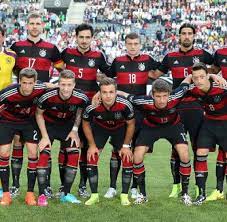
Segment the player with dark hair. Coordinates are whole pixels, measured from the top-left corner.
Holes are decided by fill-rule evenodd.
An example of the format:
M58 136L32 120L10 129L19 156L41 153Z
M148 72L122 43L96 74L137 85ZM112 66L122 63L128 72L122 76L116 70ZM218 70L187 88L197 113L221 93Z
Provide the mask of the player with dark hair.
M120 196L122 205L129 205L128 192L130 185L132 173L132 153L130 149L130 145L133 135L135 127L134 111L131 103L123 97L117 96L117 91L116 82L111 78L105 78L99 82L100 91L101 103L96 106L90 105L87 107L83 115L83 130L88 141L87 164L88 175L91 191L92 193L90 199L85 202L85 205L92 205L99 202L98 185L98 166L99 154L104 147L109 137L111 137L112 143L122 160L123 169L122 170L122 192Z
M140 36L136 33L131 33L125 36L126 54L120 56L115 58L111 66L111 72L112 77L116 77L118 89L126 92L131 94L140 95L146 95L146 87L149 79L150 71L155 70L159 67L160 64L154 60L151 56L147 54L141 53L141 41ZM110 161L110 186L106 193L104 197L108 198L112 198L117 194L116 185L118 173L120 169L121 160L117 152L115 152L115 148L113 147L112 155ZM136 127L133 139L132 146L134 146L136 138L138 135L142 120L143 119L141 113L137 110L135 110ZM134 179L131 191L131 197L136 199L137 191L137 186Z
M189 90L189 94L198 100L204 107L205 113L204 121L199 132L197 143L196 160L195 166L196 182L199 188L199 194L195 200L194 204L199 205L203 203L206 199L206 180L208 175L207 158L210 149L215 148L216 145L220 145L225 153L225 159L226 161L227 151L226 149L227 145L227 139L225 133L227 129L227 110L225 105L227 100L227 89L220 86L213 82L209 80L208 73L208 69L204 63L196 63L192 68L192 79L194 83L194 87Z
M41 96L38 101L38 106L36 114L36 120L40 130L42 138L39 144L40 154L37 169L39 188L38 206L48 206L47 198L45 195L45 190L48 185L47 177L48 173L48 163L51 153L51 145L55 139L59 140L61 144L61 150L65 153L66 157L64 168L60 171L60 175L63 185L63 192L60 197L60 202L81 203L75 196L70 193L71 188L75 178L78 166L79 156L80 139L78 135L78 128L80 124L82 110L87 106L88 98L85 94L78 90L74 89L76 83L73 72L69 70L60 71L59 84L59 88L55 88L48 91Z
M15 84L6 88L0 92L0 104L4 104L4 109L1 111L0 122L0 177L2 182L3 192L3 196L0 203L2 205L10 205L12 201L9 191L9 167L10 149L11 145L14 135L18 132L21 134L23 139L28 150L28 165L27 169L28 185L27 193L25 199L26 205L36 205L36 202L34 194L34 187L36 179L36 168L38 160L37 149L38 138L37 131L34 119L34 115L36 107L36 102L37 98L43 94L46 88L45 84L36 84L37 76L37 72L33 69L29 68L25 68L20 71L19 76L19 84Z
M194 25L187 23L183 23L179 30L179 49L180 50L168 53L164 58L159 68L153 73L153 77L156 78L165 73L171 72L173 80L173 89L179 86L179 85L191 72L193 64L200 62L210 65L213 63L213 57L206 51L202 49L194 48L195 37L196 31ZM181 120L184 125L185 131L189 133L190 139L192 146L193 151L195 157L196 147L196 143L199 129L201 126L203 119L203 110L200 104L192 98L186 97L181 103L178 107L178 111L181 117ZM168 197L176 197L180 194L181 190L179 169L180 165L180 161L178 156L174 149L170 160L171 170L174 182L172 191ZM196 189L197 194L199 189Z
M100 51L92 50L91 47L91 43L93 36L94 32L92 26L86 24L82 24L76 27L76 34L77 48L67 48L63 50L62 54L62 58L65 63L66 68L74 72L77 83L76 88L84 91L90 100L99 89L97 82L99 78L98 71L99 70L103 73L109 74L109 68L110 68L106 61L104 54ZM81 197L86 198L90 196L86 189L87 174L86 167L86 149L82 149L80 160L80 181L78 193ZM86 140L83 134L81 126L79 129L79 133L82 141L81 146L86 146ZM60 159L59 165L60 171L64 160L64 153L59 153L59 161Z
M43 82L49 82L50 78L50 74L49 71L51 66L59 69L63 69L63 63L61 59L60 53L56 46L51 43L44 41L41 37L43 30L42 15L37 12L31 12L27 18L27 27L28 35L27 39L15 42L11 47L12 50L16 52L17 56L15 68L14 69L16 75L22 69L26 67L34 68L37 71L38 75L37 79ZM11 163L11 166L13 183L10 191L13 197L17 196L19 193L19 188L20 184L19 181L23 160L23 145L20 140L20 139L17 135L14 141ZM50 179L51 167L51 159L49 165L49 185L46 194L51 197Z
M180 157L180 168L182 191L182 200L185 205L191 205L192 203L190 196L188 194L189 176L190 178L191 168L190 159L186 136L183 124L181 123L179 115L176 108L179 104L189 88L189 84L191 80L191 76L188 76L181 84L181 85L172 92L169 84L165 80L159 79L155 80L152 85L152 90L150 96L138 96L120 92L120 93L128 98L140 111L144 113L143 123L136 142L133 157L133 170L134 176L137 180L137 183L140 189L141 194L137 195L135 202L135 204L141 204L147 202L145 182L145 169L143 161L144 160L144 156L149 150L153 150L153 144L161 138L167 139L172 145Z

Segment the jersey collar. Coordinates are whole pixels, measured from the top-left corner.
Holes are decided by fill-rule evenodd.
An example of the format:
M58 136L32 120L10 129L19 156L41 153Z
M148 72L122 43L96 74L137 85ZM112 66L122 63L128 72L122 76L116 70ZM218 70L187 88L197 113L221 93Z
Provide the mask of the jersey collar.
M33 44L37 44L43 41L43 39L39 38L41 39L37 42L36 43L28 38L27 37L27 41Z
M194 50L194 48L193 46L190 50L186 51L186 52L181 50L181 48L179 48L179 52L183 54L186 54Z
M78 48L78 46L76 49L79 54L84 55L88 54L91 50L91 48L89 48L89 50L83 53L80 52Z

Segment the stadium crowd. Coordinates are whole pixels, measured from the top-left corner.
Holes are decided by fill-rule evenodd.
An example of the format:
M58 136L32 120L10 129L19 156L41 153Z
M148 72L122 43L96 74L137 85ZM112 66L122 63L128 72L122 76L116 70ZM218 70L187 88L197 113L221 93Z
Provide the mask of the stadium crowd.
M92 23L96 29L96 33L94 37L93 48L100 49L105 52L110 62L125 51L124 42L124 37L131 32L137 32L142 36L143 50L158 60L161 61L165 54L170 51L177 48L178 44L177 39L177 31L183 21L189 21L197 27L197 34L196 45L207 50L212 53L222 46L226 44L226 5L226 1L207 1L203 0L197 1L145 1L147 0L139 1L127 0L123 1L117 0L113 1L97 0L87 1L87 7L85 10L84 21ZM35 9L39 9L39 1L19 1L9 1L6 3L0 3L1 12L0 13L0 25L2 21L7 29L7 36L6 43L9 47L15 41L21 39L25 39L27 34L25 28L26 18L27 12ZM43 20L45 27L43 38L57 45L60 51L69 46L76 46L75 35L75 30L74 26L69 26L65 24L65 16L62 12L59 15L43 10ZM68 26L67 31L61 28L64 23L64 27Z

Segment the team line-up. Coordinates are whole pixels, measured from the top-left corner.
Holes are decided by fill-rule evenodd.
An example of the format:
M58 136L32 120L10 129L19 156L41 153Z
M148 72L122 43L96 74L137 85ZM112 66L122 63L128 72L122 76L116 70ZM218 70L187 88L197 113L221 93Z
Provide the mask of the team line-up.
M60 201L79 204L80 200L70 192L77 172L80 167L80 179L78 195L84 198L88 198L84 205L92 205L99 202L98 185L98 164L99 156L109 138L113 148L110 163L110 186L105 195L106 198L113 198L116 194L116 183L119 170L122 164L122 189L120 200L122 205L130 205L129 190L134 204L145 204L148 200L146 191L144 158L145 154L153 151L153 144L162 137L172 143L172 153L170 163L174 183L169 197L176 197L181 196L182 203L188 206L201 204L205 201L224 199L223 185L227 169L226 165L227 139L225 132L227 128L227 96L226 89L227 66L226 48L218 49L213 56L205 50L193 47L196 31L195 27L187 23L182 24L179 30L179 50L168 53L160 64L148 55L141 52L140 36L134 32L125 36L126 54L116 57L112 64L108 64L102 52L91 50L91 43L93 35L93 28L87 24L81 24L76 29L77 48L65 48L60 54L55 45L45 41L40 37L43 29L40 13L33 12L28 15L27 24L28 36L26 40L16 42L8 49L3 47L5 35L4 29L0 27L0 164L0 177L2 184L2 192L1 205L10 205L13 198L20 194L20 174L23 162L23 150L24 144L28 151L28 164L27 169L28 185L25 200L27 205L47 206L49 197L54 196L50 185L51 165L51 146L55 139L60 141L58 164L61 184L58 195ZM208 153L219 144L216 169L217 187L208 197L206 194L206 182L208 174L207 159ZM186 134L189 133L193 151L193 161L197 194L193 202L188 193L188 188L191 171L191 165ZM57 84L49 83L50 77L49 71L51 67L59 70L59 79ZM173 81L172 87L165 80L157 78L171 70ZM146 96L146 88L149 78L156 79L152 85L152 90ZM36 178L38 182L39 194L37 200L34 193ZM12 84L12 72L17 75L18 83ZM9 184L10 166L10 155L11 157L12 188ZM88 178L91 194L86 190ZM11 144L13 148L11 156Z

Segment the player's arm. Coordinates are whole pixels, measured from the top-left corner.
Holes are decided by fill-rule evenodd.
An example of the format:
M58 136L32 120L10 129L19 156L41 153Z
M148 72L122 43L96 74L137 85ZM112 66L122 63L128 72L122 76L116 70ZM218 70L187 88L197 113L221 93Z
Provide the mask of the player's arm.
M47 147L48 145L51 149L51 144L48 133L46 128L45 121L43 115L43 114L45 110L41 109L37 107L36 112L36 121L40 130L42 138L38 145L40 150L41 151Z
M78 130L81 122L82 114L82 109L80 108L78 108L76 114L76 116L74 124L72 129L68 135L66 139L67 140L71 139L71 148L75 142L76 147L80 147L80 139L78 134Z
M109 63L108 63L104 54L102 52L101 55L99 67L99 69L102 73L102 75L96 77L100 78L96 80L98 80L98 81L102 78L106 76L111 77L111 67Z
M227 85L227 81L221 76L214 74L208 74L210 79L211 79L217 84L221 87L226 86Z

